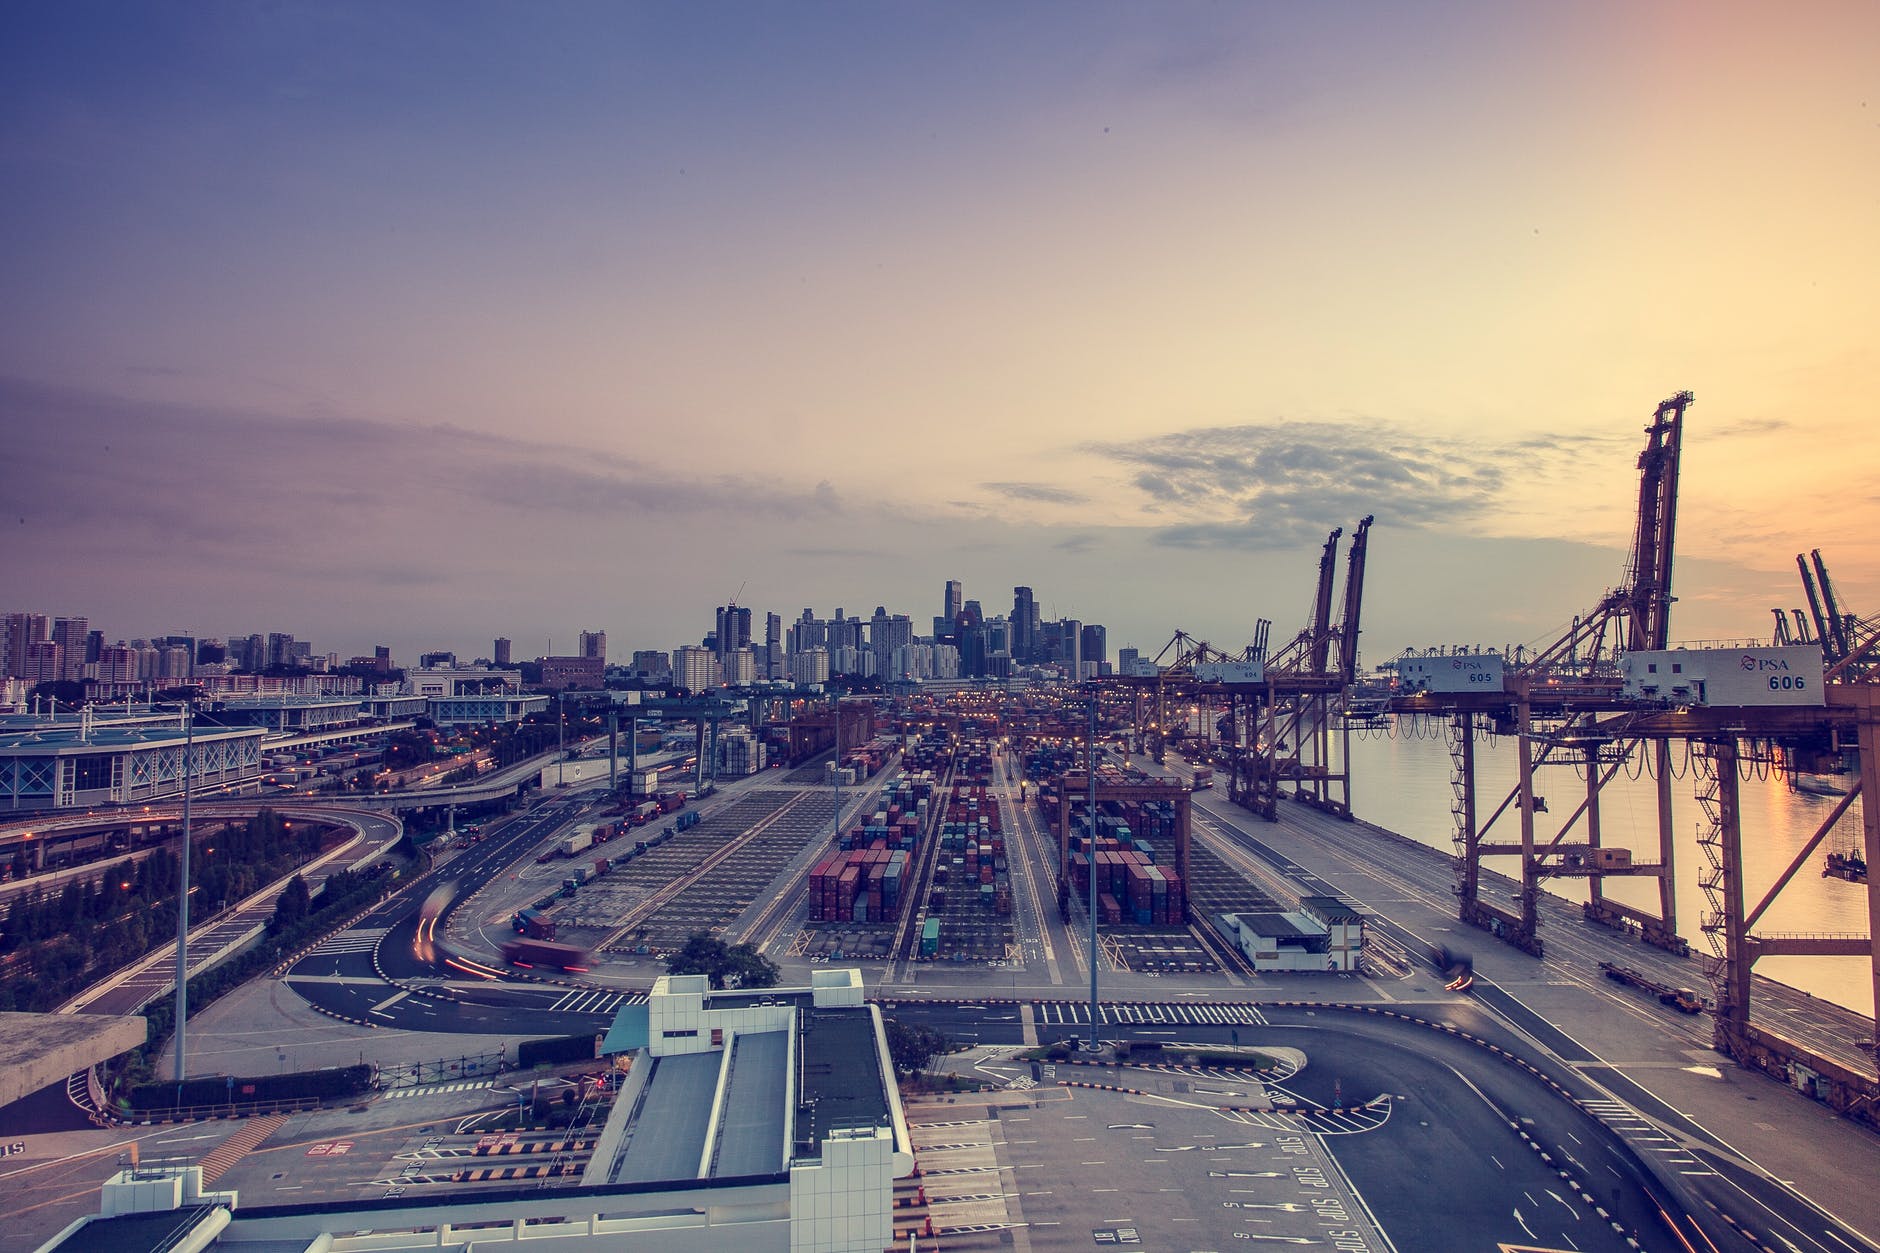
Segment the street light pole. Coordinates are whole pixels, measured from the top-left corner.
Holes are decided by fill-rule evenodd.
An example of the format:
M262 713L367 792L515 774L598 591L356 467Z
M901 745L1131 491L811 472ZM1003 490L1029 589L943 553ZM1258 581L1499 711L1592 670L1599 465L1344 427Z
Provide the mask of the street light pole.
M1089 1050L1094 1053L1100 1048L1099 1029L1098 968L1099 964L1096 854L1097 820L1096 805L1095 748L1098 718L1098 698L1093 690L1089 701L1086 753L1087 785L1087 860L1089 884L1089 911L1090 929L1089 948L1091 985Z
M174 1077L179 1089L185 1078L185 1036L187 1012L187 947L189 920L190 862L192 829L193 738L193 697L185 706L183 714L185 735L182 776L183 788L183 824L178 905L178 925L176 954L174 1031L175 1037Z

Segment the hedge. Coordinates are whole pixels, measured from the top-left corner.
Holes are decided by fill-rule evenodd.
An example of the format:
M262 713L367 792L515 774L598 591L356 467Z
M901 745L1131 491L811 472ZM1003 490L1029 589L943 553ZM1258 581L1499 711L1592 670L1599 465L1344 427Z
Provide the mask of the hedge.
M563 1037L523 1041L517 1049L517 1066L527 1068L537 1065L576 1061L591 1060L597 1056L596 1038L593 1032Z
M126 1093L131 1108L142 1111L314 1097L324 1099L357 1095L370 1089L372 1074L371 1065L355 1065L310 1071L248 1077L211 1077L186 1080L180 1086L174 1082L139 1085Z

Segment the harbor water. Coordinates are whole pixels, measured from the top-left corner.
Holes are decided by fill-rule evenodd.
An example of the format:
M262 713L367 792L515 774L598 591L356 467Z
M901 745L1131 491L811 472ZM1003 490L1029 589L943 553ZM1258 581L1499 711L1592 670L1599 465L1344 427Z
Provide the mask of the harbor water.
M1445 722L1403 718L1388 728L1351 732L1352 804L1358 817L1448 853L1453 853L1452 770ZM1739 769L1746 908L1752 910L1836 805L1838 798L1797 792L1766 766ZM1757 934L1865 935L1867 927L1866 886L1822 875L1826 853L1858 846L1862 807L1857 799L1756 925ZM1708 906L1699 880L1710 865L1697 841L1707 821L1697 796L1699 772L1684 743L1672 743L1677 929L1696 955L1710 951L1701 927ZM1602 844L1630 849L1637 861L1658 861L1656 785L1637 752L1601 794ZM1869 1016L1875 1012L1869 961L1853 957L1769 957L1758 962L1756 972ZM1533 786L1549 810L1536 818L1537 842L1549 841L1586 795L1585 765L1567 762L1538 769ZM1476 756L1478 822L1483 824L1516 784L1515 741L1478 732ZM1654 879L1607 877L1604 889L1608 899L1658 912L1658 888ZM1486 834L1490 841L1519 841L1519 819L1511 806ZM1585 880L1562 877L1548 881L1546 889L1569 899L1586 900ZM1486 861L1488 869L1519 876L1516 859L1499 857ZM1585 842L1585 820L1582 816L1567 840Z

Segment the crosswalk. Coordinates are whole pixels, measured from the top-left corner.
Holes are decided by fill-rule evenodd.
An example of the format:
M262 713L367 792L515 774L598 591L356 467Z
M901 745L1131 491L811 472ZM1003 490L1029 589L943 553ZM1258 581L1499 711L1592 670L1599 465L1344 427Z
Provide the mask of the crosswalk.
M424 1097L462 1091L491 1088L494 1083L493 1079L479 1081L464 1081L448 1084L437 1084L396 1089L383 1093L384 1099L397 1099L411 1097Z
M582 989L569 992L550 1005L547 1012L589 1013L594 1014L613 1014L622 1004L640 1004L648 1000L644 994L586 990Z
M1267 1025L1267 1020L1258 1006L1167 1003L1128 1003L1099 1005L1100 1023L1226 1026ZM1037 1005L1037 1016L1040 1023L1087 1024L1090 1020L1089 1004L1082 1002L1042 1002Z
M321 942L313 951L317 954L339 954L359 952L369 952L375 949L388 928L360 928L343 931Z
M1615 1100L1597 1099L1582 1102L1583 1107L1602 1123L1615 1132L1637 1151L1656 1154L1656 1163L1676 1169L1679 1174L1687 1176L1707 1176L1717 1174L1691 1154L1689 1150L1646 1119L1630 1106Z
M246 1120L238 1131L201 1159L203 1185L212 1184L273 1133L275 1129L287 1121L286 1115L270 1115Z

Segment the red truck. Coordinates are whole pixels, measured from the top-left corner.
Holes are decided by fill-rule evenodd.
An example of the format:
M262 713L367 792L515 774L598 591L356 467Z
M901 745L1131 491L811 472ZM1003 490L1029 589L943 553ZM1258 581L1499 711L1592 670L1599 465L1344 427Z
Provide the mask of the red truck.
M660 814L673 812L683 808L687 801L687 794L683 791L667 791L659 794L657 800Z
M525 968L543 967L578 972L588 970L590 958L586 951L576 946L552 941L528 939L518 939L506 942L501 947L502 958L510 964Z

